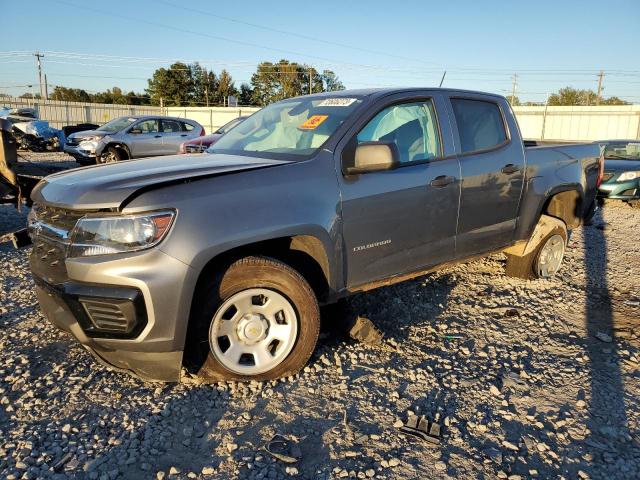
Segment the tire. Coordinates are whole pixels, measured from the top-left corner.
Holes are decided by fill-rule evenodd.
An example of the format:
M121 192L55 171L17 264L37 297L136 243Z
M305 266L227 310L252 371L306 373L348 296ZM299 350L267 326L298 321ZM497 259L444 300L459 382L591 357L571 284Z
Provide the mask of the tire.
M122 160L122 156L117 149L113 147L110 147L98 157L96 159L96 164L103 164L114 163L118 162Z
M552 278L560 268L564 255L568 238L566 227L555 226L545 237L544 236L533 251L523 256L519 256L507 254L506 275L513 277L525 279ZM562 241L562 251L558 268L550 272L544 273L544 269L541 270L541 254L549 242L553 239L554 243L558 241L558 235Z
M193 328L189 333L189 350L197 370L196 377L205 382L232 381L265 381L293 375L303 368L315 349L320 329L320 315L317 299L308 282L296 271L282 262L265 257L249 256L236 261L219 273L200 289L194 302ZM280 335L280 339L272 339L272 335Z

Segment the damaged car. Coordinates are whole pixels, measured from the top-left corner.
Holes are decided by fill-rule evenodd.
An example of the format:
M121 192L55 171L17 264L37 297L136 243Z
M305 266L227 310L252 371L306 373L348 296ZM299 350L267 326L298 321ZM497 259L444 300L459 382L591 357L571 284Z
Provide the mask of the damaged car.
M123 160L155 156L177 154L183 142L196 138L205 134L204 128L198 123L190 119L160 116L129 116L114 119L94 130L88 130L71 134L68 138L63 150L75 159L77 163L83 165L113 163Z

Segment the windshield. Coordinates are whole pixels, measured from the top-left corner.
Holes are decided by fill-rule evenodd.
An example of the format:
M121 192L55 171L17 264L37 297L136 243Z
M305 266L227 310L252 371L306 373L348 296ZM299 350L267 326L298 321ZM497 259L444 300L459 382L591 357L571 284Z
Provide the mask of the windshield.
M620 143L613 143L605 145L604 156L606 158L613 159L617 159L640 160L640 142L622 142Z
M332 97L315 99L300 97L286 100L270 105L252 115L223 136L207 151L211 153L224 153L263 157L277 159L297 159L314 154L348 117L362 101L360 98Z
M128 117L121 117L110 121L106 123L97 129L97 131L109 133L114 133L118 132L137 121L139 119Z

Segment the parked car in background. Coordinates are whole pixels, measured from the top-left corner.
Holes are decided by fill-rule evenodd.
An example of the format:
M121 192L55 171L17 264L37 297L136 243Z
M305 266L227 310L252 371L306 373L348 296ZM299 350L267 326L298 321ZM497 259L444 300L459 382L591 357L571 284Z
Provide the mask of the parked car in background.
M223 135L238 125L249 116L241 116L232 120L221 127L211 134L202 136L185 142L180 146L180 153L202 153L219 139Z
M640 206L640 140L608 140L596 142L604 147L604 158L605 160L603 181L599 188L598 194L600 198L616 199L626 201L635 206Z
M75 158L76 162L85 165L96 163L112 163L122 160L163 155L177 154L182 143L187 140L196 138L205 134L204 128L198 123L190 119L160 116L130 116L114 119L96 129L74 133L69 136L64 147L64 151Z
M242 380L264 381L292 375L304 367L316 345L320 324L319 305L332 303L348 295L412 278L451 264L499 252L507 253L506 274L526 278L549 278L561 268L569 233L592 214L603 171L600 146L592 144L524 148L513 110L503 96L451 89L395 89L335 91L284 100L265 107L220 139L207 153L185 160L182 155L80 169L45 177L33 191L29 225L33 246L30 263L40 305L49 321L73 335L102 362L150 380L178 381L183 363L205 381Z

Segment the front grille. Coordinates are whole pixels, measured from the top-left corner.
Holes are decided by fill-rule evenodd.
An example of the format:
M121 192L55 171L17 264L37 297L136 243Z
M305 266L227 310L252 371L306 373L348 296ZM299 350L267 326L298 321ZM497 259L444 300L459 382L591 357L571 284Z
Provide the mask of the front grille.
M59 242L53 242L43 238L36 237L34 243L30 261L32 270L36 275L44 279L50 283L56 284L63 283L68 277L65 264L66 245Z
M49 225L58 230L63 230L67 232L70 232L76 224L79 219L88 213L84 211L77 211L47 206L41 204L35 203L33 207L37 220L43 224Z
M614 173L612 172L604 172L602 181L605 182L611 179L614 175Z
M132 330L135 320L135 310L132 302L127 300L120 301L116 300L98 300L94 299L80 298L79 301L83 306L90 320L96 328L106 332L128 333Z
M627 196L632 197L636 195L636 189L629 189L624 191L619 195L622 196Z
M208 147L208 146L200 144L195 144L197 145L186 145L185 148L186 153L201 153L205 151Z
M36 203L32 207L35 218L30 221L29 230L34 246L30 260L31 267L34 273L49 282L55 284L64 282L68 278L65 265L65 260L67 248L70 242L70 234L79 219L88 212L77 211L52 207Z

